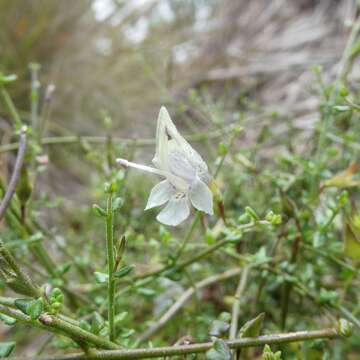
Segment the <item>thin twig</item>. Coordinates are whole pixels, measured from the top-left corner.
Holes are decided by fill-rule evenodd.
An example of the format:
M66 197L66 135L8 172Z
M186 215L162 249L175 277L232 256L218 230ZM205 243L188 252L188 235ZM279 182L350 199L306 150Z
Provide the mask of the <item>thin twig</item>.
M58 145L80 143L85 142L93 144L106 144L108 140L106 136L90 136L72 135L67 136L51 137L44 137L41 141L41 145ZM223 136L225 131L225 133L231 132L235 128L235 124L229 124L223 131L217 130L208 132L204 132L185 136L188 141L202 141ZM16 142L0 146L0 153L16 150L20 144ZM151 146L155 144L155 139L150 138L146 139L136 139L136 146ZM112 139L113 143L126 145L134 143L134 139L120 138L115 137Z
M16 189L17 183L20 177L21 169L23 165L24 158L26 147L26 135L27 127L22 127L20 135L19 147L17 156L13 172L8 186L4 197L0 205L0 222L3 217L10 202L14 194Z
M132 349L108 351L99 351L95 354L89 355L76 353L72 354L31 358L17 357L9 358L9 360L77 360L91 359L114 360L159 358L169 356L203 353L209 350L213 346L212 342L185 345L161 347L157 348ZM306 341L318 339L333 339L341 337L335 328L325 328L325 329L310 331L304 331L267 335L251 338L242 338L226 342L231 349L238 349L242 348L278 344Z
M12 255L10 251L5 247L5 245L1 239L0 240L0 254L7 264L15 273L18 278L27 289L30 295L34 297L39 297L42 295L40 289L35 285L31 279L20 267L17 263L15 259Z
M53 316L46 313L41 314L38 320L33 320L28 316L19 311L0 305L0 312L25 324L45 330L57 334L64 335L71 338L75 341L82 341L95 346L101 349L120 349L120 346L106 339L89 332L74 324L64 320L59 317Z
M236 338L238 327L238 321L239 317L240 309L241 298L245 289L247 283L250 266L246 266L243 271L239 280L238 286L236 291L235 294L235 299L232 308L232 313L230 329L229 334L229 340L232 340Z
M113 193L110 191L108 195L107 204L106 230L106 246L107 252L108 274L108 311L109 333L109 338L112 342L115 338L115 325L114 321L115 315L115 306L114 302L115 292L114 269L114 256L113 233L113 208L112 201Z

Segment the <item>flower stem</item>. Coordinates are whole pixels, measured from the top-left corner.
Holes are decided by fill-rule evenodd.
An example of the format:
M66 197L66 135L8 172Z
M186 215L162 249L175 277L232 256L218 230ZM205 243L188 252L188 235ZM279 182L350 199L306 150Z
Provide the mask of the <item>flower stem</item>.
M4 86L0 86L0 91L4 101L13 119L15 127L20 128L22 127L22 121L18 112L9 94L5 88Z
M112 342L115 338L115 326L114 322L115 312L114 302L115 292L115 286L113 274L114 268L114 261L113 230L113 216L112 201L113 193L109 191L107 202L106 232L107 259L108 267L108 310L109 332L109 338Z
M235 294L234 298L235 298L232 308L232 312L231 323L229 334L229 340L231 340L235 339L237 334L238 328L238 323L240 312L240 308L242 297L243 294L248 281L248 277L250 266L250 265L246 266L245 266L240 277L238 285Z
M23 127L20 134L20 143L18 152L13 173L11 177L9 185L5 193L5 195L0 204L0 221L4 215L6 210L9 205L12 198L15 192L17 184L21 174L21 170L23 165L26 148L26 131L27 131L26 127Z
M186 234L185 238L177 252L175 256L175 264L182 254L188 242L191 238L193 232L196 226L199 221L200 217L200 213L198 210L197 212L194 219L193 220L190 228L187 234Z

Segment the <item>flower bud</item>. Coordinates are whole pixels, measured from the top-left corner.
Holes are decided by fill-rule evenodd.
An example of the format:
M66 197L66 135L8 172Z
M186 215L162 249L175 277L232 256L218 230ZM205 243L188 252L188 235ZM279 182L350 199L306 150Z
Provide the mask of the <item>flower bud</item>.
M92 208L94 213L98 216L101 217L106 217L107 215L105 210L98 205L97 204L93 204Z
M249 216L251 218L255 221L259 221L260 219L258 215L255 211L255 210L248 206L245 209L245 211Z
M342 336L346 337L350 337L352 335L353 325L353 324L345 319L341 318L338 322L337 327L338 333Z

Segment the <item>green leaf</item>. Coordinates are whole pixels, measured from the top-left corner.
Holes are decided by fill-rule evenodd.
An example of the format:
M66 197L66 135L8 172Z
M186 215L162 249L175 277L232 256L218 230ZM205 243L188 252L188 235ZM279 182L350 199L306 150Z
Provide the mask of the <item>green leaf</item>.
M245 212L247 213L249 217L253 219L255 221L259 221L260 219L260 218L256 212L255 211L255 210L248 206L245 207Z
M106 211L98 205L97 204L93 204L92 208L94 213L98 216L101 217L106 217L107 215Z
M239 338L248 337L254 337L259 336L262 328L263 322L265 317L265 313L260 313L258 316L253 319L246 322L240 329L238 335Z
M71 264L70 263L66 263L64 264L63 264L57 267L55 271L58 276L61 276L65 274L70 270L71 266Z
M206 359L209 360L231 360L231 353L230 349L226 343L222 340L220 339L216 339L214 343L212 348L206 352Z
M333 290L327 290L324 288L322 288L321 287L318 302L319 300L320 304L328 304L335 305L337 302L339 298L339 295L337 291Z
M0 320L4 322L5 324L10 326L15 324L17 321L17 320L4 314L0 314Z
M104 185L104 189L105 193L109 194L113 193L117 191L117 184L114 182L106 182Z
M352 109L349 106L345 105L336 105L338 106L334 106L333 109L338 112L346 112Z
M133 329L122 329L121 333L121 337L124 338L128 338L135 333L135 330Z
M100 272L95 272L94 274L97 282L100 283L104 283L108 281L108 274Z
M258 252L250 256L249 257L249 261L250 259L251 263L260 263L258 264L264 263L272 259L270 258L272 257L268 257L266 253L266 248L267 247L263 246L258 250Z
M4 84L5 85L10 83L16 81L17 77L17 75L13 74L8 75L4 75L4 74L0 72L0 84Z
M226 156L228 152L228 150L227 146L223 143L219 143L218 148L218 152L220 156Z
M4 342L0 343L0 358L8 357L10 355L14 348L16 344L16 343L12 341L13 342Z
M29 314L28 310L33 301L34 300L25 298L23 299L16 299L14 302L15 306L23 313L27 315Z
M209 331L209 335L212 336L219 337L223 335L228 331L230 326L229 323L221 320L214 320L211 324L210 330Z
M34 320L38 319L38 318L41 314L43 310L44 306L43 300L40 297L39 299L32 301L32 302L28 307L27 312L28 310L28 315L30 315L31 319Z
M127 313L129 312L126 311L122 312L116 315L114 320L115 324L116 325L117 325L123 321L126 317L129 314Z
M91 326L91 330L94 334L98 334L101 331L105 324L105 322L101 315L97 312L94 312L92 319Z
M345 222L344 239L344 254L349 257L355 260L360 260L360 236L358 236L356 229L356 227L351 225L349 222Z
M127 275L131 272L132 272L135 267L134 265L126 265L122 267L112 275L117 278L121 278Z
M113 212L117 212L116 211L120 210L124 203L124 199L119 197L116 197L113 202L112 205Z
M82 319L81 321L80 319L79 325L81 328L85 330L90 332L92 328L92 327L86 320Z
M281 351L277 351L276 353L273 353L269 345L266 344L264 347L262 357L263 360L281 360Z
M147 297L150 297L155 295L156 293L155 289L154 291L153 289L140 287L140 288L137 289L137 291L138 293Z
M31 296L32 294L32 293L28 288L22 281L17 278L7 278L5 282L7 283L5 284L15 292L19 294L27 296Z

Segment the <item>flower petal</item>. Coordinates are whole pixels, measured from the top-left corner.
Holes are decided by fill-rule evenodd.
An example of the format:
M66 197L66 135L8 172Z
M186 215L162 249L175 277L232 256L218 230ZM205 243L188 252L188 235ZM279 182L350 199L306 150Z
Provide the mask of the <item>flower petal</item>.
M168 170L169 163L167 157L171 150L174 150L174 143L176 143L176 148L180 151L190 164L196 171L202 180L208 181L208 167L201 157L181 135L178 131L169 114L165 107L161 107L158 119L156 142L157 143L155 156L153 160L154 165L161 169Z
M206 184L198 178L191 187L189 194L190 199L193 206L197 209L206 213L210 215L213 215L213 197L212 193Z
M195 169L190 163L182 152L177 150L171 150L169 153L169 169L171 173L183 179L187 182L190 183L194 181L196 176L196 171ZM174 141L172 140L171 139L170 143Z
M156 140L156 148L155 155L152 161L154 165L158 168L162 170L167 170L168 164L168 141L169 141L166 129L167 123L171 120L170 116L165 107L161 107L158 117L157 123Z
M174 195L169 201L165 208L158 214L157 219L160 222L166 225L175 226L179 225L182 222L189 216L190 210L187 197L185 196L181 198L176 198Z
M159 183L152 188L145 210L146 210L165 204L171 197L174 193L174 189L173 187L168 180L164 180Z

